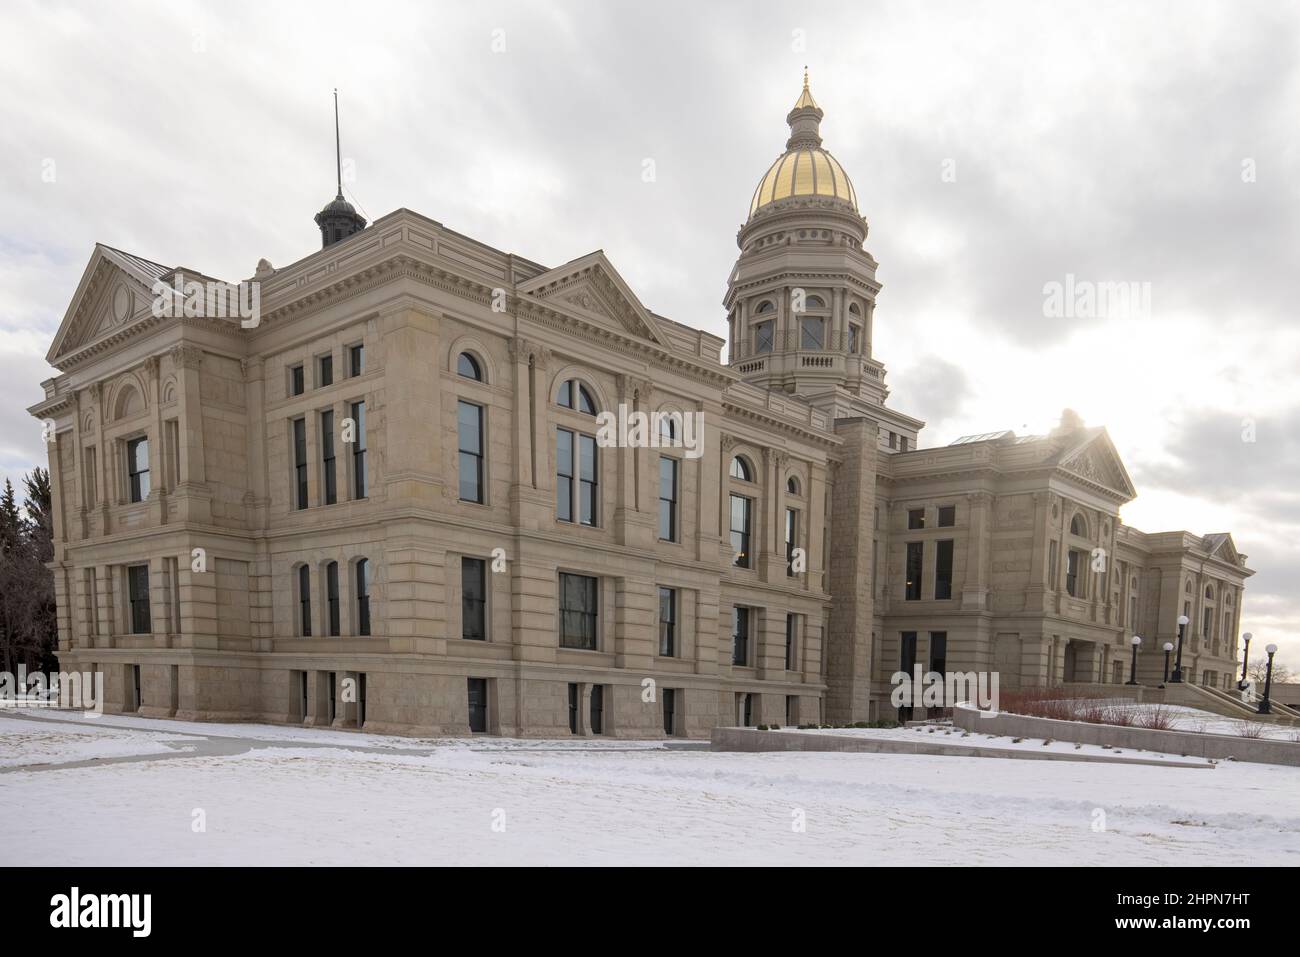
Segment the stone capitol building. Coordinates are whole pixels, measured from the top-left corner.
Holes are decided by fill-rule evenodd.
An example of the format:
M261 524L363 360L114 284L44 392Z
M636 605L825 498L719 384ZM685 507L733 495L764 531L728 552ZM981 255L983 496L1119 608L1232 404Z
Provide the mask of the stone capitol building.
M50 426L60 668L104 672L108 711L209 720L252 720L416 734L706 736L715 725L837 723L893 718L890 676L900 670L997 671L1002 688L1128 681L1131 635L1143 635L1138 679L1159 683L1164 652L1186 614L1185 677L1222 689L1235 683L1246 562L1228 534L1144 533L1121 523L1118 510L1137 493L1106 432L1067 412L1048 436L995 432L919 449L920 420L894 409L874 340L878 271L853 183L819 135L823 114L804 80L784 150L757 180L725 298L729 341L650 311L601 251L550 267L490 247L404 208L368 224L341 193L316 216L323 248L286 267L258 266L259 320L157 314L157 287L221 281L97 244L47 357L58 372L30 413ZM602 412L658 414L651 441L613 446L598 439Z

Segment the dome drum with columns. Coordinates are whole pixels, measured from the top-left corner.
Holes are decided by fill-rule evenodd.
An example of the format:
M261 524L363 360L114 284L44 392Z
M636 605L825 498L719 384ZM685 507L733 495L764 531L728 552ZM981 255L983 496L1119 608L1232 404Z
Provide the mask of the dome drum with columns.
M845 169L823 145L819 127L824 113L813 98L805 70L803 91L785 119L791 129L785 150L764 173L752 195L749 216L736 237L741 251L724 302L729 312L730 364L755 385L801 396L847 414L853 401L879 408L885 402L884 367L872 357L872 329L876 296L881 288L875 277L877 263L863 247L869 229L858 208L858 196Z

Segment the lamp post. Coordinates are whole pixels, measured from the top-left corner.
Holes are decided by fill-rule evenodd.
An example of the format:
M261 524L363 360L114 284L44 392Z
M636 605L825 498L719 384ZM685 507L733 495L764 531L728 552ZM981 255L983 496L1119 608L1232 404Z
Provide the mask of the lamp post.
M1263 697L1259 705L1257 713L1263 715L1271 714L1270 702L1271 676L1273 668L1273 659L1278 647L1274 644L1266 645L1267 661L1266 679Z
M1136 674L1137 659L1138 649L1142 642L1141 636L1135 635L1130 640L1132 648L1131 654L1130 679L1127 683L1129 685L1137 685Z
M1250 643L1253 637L1252 633L1243 633L1244 645L1243 662L1241 678L1238 684L1238 690L1245 690L1247 686L1247 676L1248 656Z
M1164 654L1164 682L1169 682L1169 669L1170 655L1174 648L1173 642L1165 642L1163 646Z
M1183 679L1182 676L1182 656L1185 630L1189 620L1187 616L1183 615L1177 619L1179 628L1178 633L1177 651L1175 661L1175 666L1170 680L1174 683L1181 683Z

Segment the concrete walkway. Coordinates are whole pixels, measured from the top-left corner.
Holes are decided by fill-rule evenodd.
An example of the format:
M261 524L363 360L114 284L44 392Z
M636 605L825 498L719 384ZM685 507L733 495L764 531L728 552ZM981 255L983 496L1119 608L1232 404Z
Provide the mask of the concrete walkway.
M60 770L193 758L237 755L260 749L324 749L386 755L432 756L441 751L439 747L402 746L384 747L343 742L316 742L292 739L265 738L249 735L186 731L180 728L156 729L117 724L103 718L91 719L32 717L0 709L0 719L6 718L34 723L120 730L147 734L151 732L184 737L185 741L156 741L156 745L171 748L172 752L126 755L52 763L48 762L0 767L0 773ZM550 753L583 752L618 753L647 750L643 748L623 748L608 746L586 748L577 745L560 748L530 747L516 749L533 753ZM708 750L708 742L664 742L663 751ZM516 750L498 743L510 739L493 738L494 747L468 747L464 750L484 752L504 752ZM450 739L460 742L465 739Z

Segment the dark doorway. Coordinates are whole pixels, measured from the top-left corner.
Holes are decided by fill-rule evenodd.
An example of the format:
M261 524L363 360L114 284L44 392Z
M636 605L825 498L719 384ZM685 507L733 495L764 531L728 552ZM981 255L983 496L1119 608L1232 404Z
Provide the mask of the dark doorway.
M470 730L474 733L484 733L488 730L487 715L488 707L487 694L487 679L477 678L468 678L468 709Z
M594 685L591 690L590 713L590 726L592 734L598 735L603 734L603 686Z
M568 710L569 726L571 734L578 734L578 724L579 702L578 685L575 683L569 683L567 687L568 699Z
M663 725L665 734L671 736L676 734L675 707L675 689L664 689L662 692L663 712Z
M357 677L358 687L357 727L360 728L364 727L366 716L367 677L365 673L359 673Z

